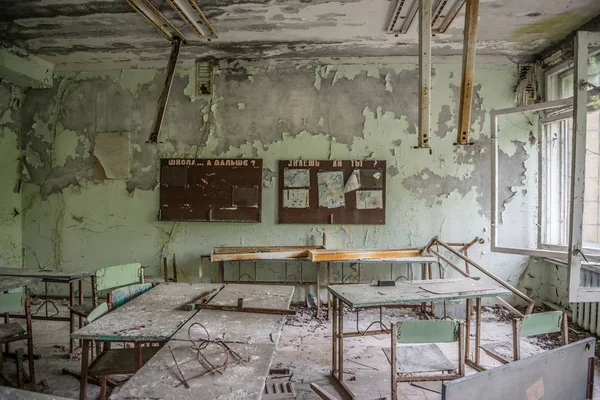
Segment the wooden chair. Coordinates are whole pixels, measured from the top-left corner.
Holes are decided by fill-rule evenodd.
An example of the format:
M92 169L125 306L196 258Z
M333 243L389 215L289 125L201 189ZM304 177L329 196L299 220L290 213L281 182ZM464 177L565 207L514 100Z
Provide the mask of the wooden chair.
M134 263L132 264L128 264L108 267L97 270L96 273L97 288L98 292L105 292L112 289L122 287L133 284L144 283L143 278L142 267L140 263ZM93 302L87 302L81 305L69 306L70 311L75 314L82 317L87 318L90 312L94 309Z
M465 336L464 323L456 321L406 321L391 325L391 347L389 351L384 350L391 363L391 386L392 400L398 400L397 387L398 382L433 381L439 381L456 379L464 376L465 370L465 348L464 344ZM450 342L458 342L458 368L447 358L435 343L448 343ZM409 346L398 346L398 344L417 344ZM436 371L439 374L431 374Z
M101 388L100 399L106 399L107 380L110 375L134 373L144 365L162 346L156 347L142 347L142 343L134 343L134 348L128 348L110 349L110 342L104 342L104 349L92 362L88 368L88 377L98 377L101 382ZM106 309L110 312L116 309L141 294L149 290L153 287L151 283L143 283L120 288L114 290L107 295ZM98 314L102 311L98 309ZM90 316L94 316L93 312Z
M535 346L525 342L521 343L521 338L550 333L556 333L561 332L561 344L564 345L568 344L568 318L566 314L560 311L549 311L551 312L538 313L526 315L520 318L516 318L512 320L513 330L513 341L507 341L495 342L479 346L483 351L491 357L504 364L532 356L540 352Z
M32 325L30 301L30 296L28 292L15 292L10 293L0 294L0 313L19 312L25 310L26 324L26 331L18 322L11 323L7 318L6 323L0 325L0 344L5 344L16 341L27 340L27 353L29 368L29 382L35 388L35 378ZM17 361L17 387L23 388L22 348L15 352ZM0 347L0 369L2 369L3 360L1 346Z

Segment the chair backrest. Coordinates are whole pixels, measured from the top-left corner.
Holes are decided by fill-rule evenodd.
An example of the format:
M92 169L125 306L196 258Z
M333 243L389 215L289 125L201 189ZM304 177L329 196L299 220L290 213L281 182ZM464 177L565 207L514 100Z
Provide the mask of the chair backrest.
M0 294L0 313L4 313L20 311L24 311L25 307L26 297L26 292L14 292L12 293Z
M397 343L435 343L454 342L459 340L460 330L460 323L457 321L422 321L405 321L398 323L398 334Z
M90 312L86 318L87 322L90 323L96 320L105 315L109 312L109 308L107 303L103 302Z
M519 336L524 337L550 333L560 332L562 326L563 312L559 311L549 311L551 312L536 313L527 315L517 320L520 326L519 329Z
M151 289L153 285L150 283L145 283L141 284L137 284L131 285L113 290L110 295L110 309L113 310L119 307L141 294Z
M97 283L98 292L99 291L120 287L141 282L141 270L142 268L140 263L132 263L134 264L129 264L106 267L96 271Z

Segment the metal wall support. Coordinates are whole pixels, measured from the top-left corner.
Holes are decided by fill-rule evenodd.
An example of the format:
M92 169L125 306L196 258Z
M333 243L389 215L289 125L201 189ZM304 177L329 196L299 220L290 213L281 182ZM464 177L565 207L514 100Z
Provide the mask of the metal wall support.
M469 138L471 121L473 90L473 80L475 64L475 58L477 38L477 28L478 18L479 0L467 0L466 3L464 33L462 71L459 113L459 128L457 134L457 145L466 145L471 144Z
M430 149L430 100L431 78L431 47L432 27L431 22L432 0L421 0L419 7L419 15L420 19L419 26L419 76L420 80L419 91L419 140L417 148L425 148Z
M598 301L598 293L594 300L584 300L580 298L580 280L581 266L583 255L582 251L583 245L583 213L585 182L585 170L587 123L587 104L588 100L587 83L589 33L580 31L575 36L574 98L574 122L572 140L572 150L573 154L571 168L572 173L571 186L570 209L569 244L568 260L569 270L568 278L569 294L569 302Z
M174 77L175 69L177 63L181 45L181 38L174 38L172 42L172 50L168 61L164 86L160 97L158 101L156 112L148 142L146 143L154 144L158 144L158 139L164 116L169 95Z

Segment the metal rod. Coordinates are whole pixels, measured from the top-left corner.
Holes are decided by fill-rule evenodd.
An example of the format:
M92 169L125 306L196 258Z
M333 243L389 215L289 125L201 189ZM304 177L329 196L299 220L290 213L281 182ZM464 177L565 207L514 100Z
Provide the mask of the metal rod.
M431 22L432 0L421 0L419 3L419 16L420 20L419 25L419 76L420 80L419 91L419 135L418 148L430 148L430 99L431 77Z
M528 303L526 314L530 314L533 310L535 303L532 299L500 278L494 274L488 271L484 268L467 257L466 257L445 243L440 241L439 239L436 239L435 243L440 245L445 248L453 254L458 257L467 262L474 267L484 274L515 294L516 295L524 300Z
M479 0L467 0L466 3L463 46L462 76L461 83L459 114L459 129L457 135L457 145L466 145L470 144L469 139L471 120L473 91L473 81L475 62L478 11L479 7Z
M164 116L168 99L170 93L175 71L175 68L178 60L181 44L181 38L175 37L172 42L172 50L168 61L164 85L161 95L158 101L157 108L151 131L149 138L148 143L153 144L158 144L158 139Z

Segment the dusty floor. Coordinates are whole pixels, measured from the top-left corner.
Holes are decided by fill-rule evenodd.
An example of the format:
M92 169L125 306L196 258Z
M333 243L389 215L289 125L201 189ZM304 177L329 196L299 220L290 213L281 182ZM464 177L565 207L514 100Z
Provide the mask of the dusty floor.
M308 385L313 382L342 398L328 376L331 360L331 327L328 321L314 319L315 309L298 308L297 316L288 318L273 363L273 367L289 367L291 376L274 375L279 380L293 382L298 400L318 399ZM68 324L63 322L33 321L36 353L43 355L35 364L39 391L49 394L76 399L79 393L79 380L61 373L63 368L79 371L79 359L77 354L70 358L68 354ZM382 350L390 345L390 337L381 335L349 339L345 343L345 360L344 371L347 385L353 390L358 399L372 400L390 398L389 364ZM510 339L511 327L506 314L497 308L483 308L482 343ZM399 384L399 399L432 400L441 398L440 394L408 384ZM387 310L384 315L384 322L419 318L418 314L408 309ZM369 323L378 319L378 310L360 312L360 328L365 329ZM541 339L532 338L527 340L541 349L546 348L557 338L547 335ZM439 345L450 360L455 360L457 352L455 344ZM356 326L356 312L346 312L344 321L345 327L350 329ZM97 386L90 384L88 388L89 398L96 399L99 391ZM494 366L499 364L482 353L483 365ZM600 377L596 371L595 397L600 398ZM586 334L575 327L570 331L573 336L579 339ZM13 369L13 362L5 360L5 373L10 374ZM67 315L65 305L59 305L61 315ZM467 375L476 372L467 367ZM12 349L18 346L13 344Z

